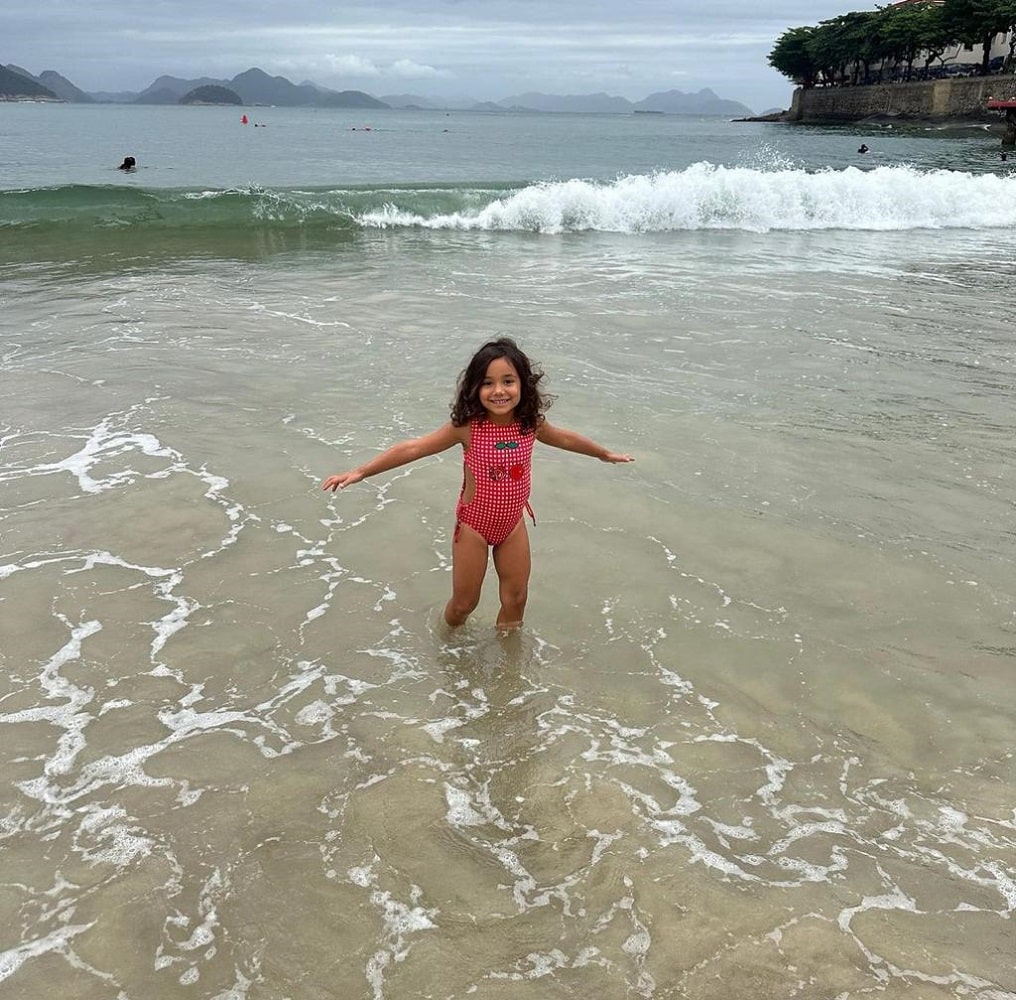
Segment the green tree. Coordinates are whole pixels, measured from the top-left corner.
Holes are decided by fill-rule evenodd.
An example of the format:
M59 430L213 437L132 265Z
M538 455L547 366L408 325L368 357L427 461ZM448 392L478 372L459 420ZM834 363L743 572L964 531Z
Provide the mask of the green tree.
M936 8L929 5L914 4L901 7L891 7L882 11L882 31L886 47L894 63L905 65L904 80L911 80L914 61L921 52L927 48L925 26L930 12Z
M927 70L935 60L940 60L944 66L942 55L948 49L959 44L952 23L946 18L943 6L939 4L930 4L922 8L924 15L919 26L921 49L925 55L925 69Z
M843 82L847 76L847 65L852 66L851 82L857 84L859 75L866 79L870 70L870 63L876 55L875 41L878 37L878 12L852 12L821 22L811 42L812 53L824 76L830 81Z
M1009 34L1009 50L1003 68L1003 72L1014 72L1014 54L1016 54L1016 0L995 0L995 5L999 10L1000 20L1005 23L1004 31Z
M813 27L798 27L789 29L779 37L768 57L769 64L779 72L805 88L813 87L817 81L818 70L809 48L809 42L817 29Z
M987 75L989 71L990 53L995 36L1009 30L1016 18L1016 3L1012 0L943 0L944 21L960 43L982 46L981 74Z
M887 64L905 67L904 78L911 79L914 62L920 53L925 53L925 70L949 48L961 44L982 46L981 73L989 73L991 47L996 36L1012 32L1005 67L1011 71L1016 50L1016 0L926 0L926 2L884 7L875 11L855 11L822 22L816 27L791 28L781 35L769 56L769 64L799 84L809 88L820 81L832 83L858 82L872 79L872 67L878 64L883 73Z
M813 30L807 41L807 48L815 68L816 76L827 83L841 83L846 75L846 61L853 56L846 52L840 42L836 24L832 21L825 21Z

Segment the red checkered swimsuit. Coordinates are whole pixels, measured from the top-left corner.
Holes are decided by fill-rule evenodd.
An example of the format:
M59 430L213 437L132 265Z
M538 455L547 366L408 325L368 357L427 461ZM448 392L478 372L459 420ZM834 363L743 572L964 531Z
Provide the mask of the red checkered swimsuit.
M459 524L466 524L484 538L490 546L501 545L517 525L524 510L534 517L529 503L531 458L536 432L523 430L517 422L502 427L484 418L471 421L469 443L464 455L465 466L472 474L475 484L475 492L470 502L464 502L467 480L465 475L456 511L456 538Z

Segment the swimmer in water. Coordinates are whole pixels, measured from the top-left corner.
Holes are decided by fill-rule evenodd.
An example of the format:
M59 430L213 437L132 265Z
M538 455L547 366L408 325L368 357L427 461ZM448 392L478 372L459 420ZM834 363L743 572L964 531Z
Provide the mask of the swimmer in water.
M117 169L125 171L133 171L136 167L136 161L134 156L127 155Z

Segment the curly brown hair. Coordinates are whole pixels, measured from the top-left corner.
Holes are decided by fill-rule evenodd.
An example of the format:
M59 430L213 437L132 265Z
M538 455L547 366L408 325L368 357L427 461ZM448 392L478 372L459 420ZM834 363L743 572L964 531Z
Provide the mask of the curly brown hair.
M479 391L491 362L501 358L506 360L515 368L520 380L520 400L513 414L523 431L535 431L543 419L542 413L551 405L554 397L542 392L539 385L545 375L510 338L504 337L485 343L474 355L458 379L456 396L451 406L451 423L458 427L467 425L471 420L485 416L486 412L479 398Z

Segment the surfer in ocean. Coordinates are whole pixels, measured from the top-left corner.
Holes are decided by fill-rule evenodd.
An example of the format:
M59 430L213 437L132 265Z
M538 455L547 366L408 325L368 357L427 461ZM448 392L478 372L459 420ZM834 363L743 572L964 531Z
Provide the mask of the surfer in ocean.
M631 455L613 452L582 435L550 424L544 414L553 399L540 389L543 374L509 337L483 344L460 375L449 421L434 432L398 443L357 468L325 478L321 489L336 491L367 478L459 445L464 449L463 483L457 505L453 544L452 593L443 615L449 626L461 626L478 604L491 549L498 579L501 605L495 624L501 632L522 627L532 562L524 513L536 521L529 503L531 455L535 441L611 463L633 462Z
M132 171L136 169L136 161L135 157L131 155L127 155L117 169L127 172Z

